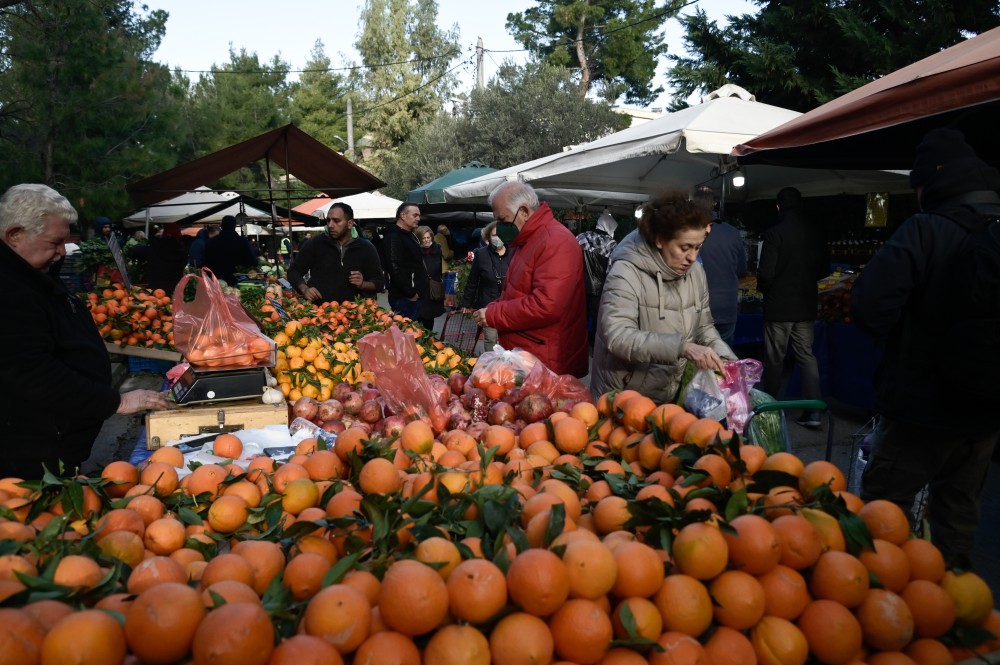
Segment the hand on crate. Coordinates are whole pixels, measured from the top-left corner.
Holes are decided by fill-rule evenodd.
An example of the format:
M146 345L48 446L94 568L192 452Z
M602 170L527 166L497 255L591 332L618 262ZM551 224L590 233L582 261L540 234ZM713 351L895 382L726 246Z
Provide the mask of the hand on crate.
M116 413L120 415L128 415L148 410L157 411L165 410L173 408L165 393L161 393L149 390L135 390L120 394L121 399L120 404Z

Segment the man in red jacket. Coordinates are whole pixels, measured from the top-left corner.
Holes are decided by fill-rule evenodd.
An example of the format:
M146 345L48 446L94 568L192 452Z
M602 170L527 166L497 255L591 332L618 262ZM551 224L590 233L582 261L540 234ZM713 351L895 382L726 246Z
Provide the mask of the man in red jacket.
M548 205L540 202L533 188L522 182L506 182L490 193L489 202L497 222L496 233L513 252L502 291L498 300L479 310L474 315L479 324L498 329L500 345L507 349L520 348L532 353L553 372L581 377L588 373L588 346L584 273L582 251L573 234L554 217Z

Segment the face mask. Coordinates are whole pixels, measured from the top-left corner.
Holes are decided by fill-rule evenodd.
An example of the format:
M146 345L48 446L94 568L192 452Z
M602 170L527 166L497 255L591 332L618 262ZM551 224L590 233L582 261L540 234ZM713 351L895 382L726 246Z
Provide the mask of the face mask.
M504 244L509 245L512 240L518 235L519 230L513 222L498 222L496 229L497 238Z
M425 240L421 242L421 246L424 248L430 248L432 244L433 240Z
M491 246L496 249L501 248L504 244L502 240L497 236L491 236L490 241Z

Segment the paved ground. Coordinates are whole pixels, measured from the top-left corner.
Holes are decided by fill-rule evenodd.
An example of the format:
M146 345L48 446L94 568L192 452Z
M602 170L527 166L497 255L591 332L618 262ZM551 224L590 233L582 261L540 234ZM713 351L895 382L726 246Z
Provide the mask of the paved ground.
M1000 461L993 461L982 503L982 515L974 561L976 572L986 579L993 590L996 606L1000 608ZM872 430L872 414L833 400L828 400L834 436L829 457L846 475L850 484L857 482L860 469L856 463L857 443ZM140 437L144 438L144 418L140 416L113 416L104 424L91 457L84 465L84 471L99 469L111 461L130 457ZM797 414L788 414L788 429L793 452L807 462L826 458L830 423L826 421L819 431L810 430L797 425L793 421ZM120 387L122 391L140 388L160 390L163 380L162 376L145 373L129 375L126 367L117 367L116 374L122 382ZM445 317L438 317L434 330L440 332ZM480 343L476 352L483 351Z

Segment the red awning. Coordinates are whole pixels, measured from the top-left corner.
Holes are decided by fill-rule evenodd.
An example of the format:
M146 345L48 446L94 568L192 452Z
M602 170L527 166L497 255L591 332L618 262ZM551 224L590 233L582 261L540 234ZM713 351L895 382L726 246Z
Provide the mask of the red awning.
M133 183L126 188L135 202L141 206L149 205L213 182L247 165L266 158L275 166L283 169L311 187L334 198L369 191L383 187L386 183L292 125L287 125Z
M769 164L786 166L869 169L909 169L912 163L915 147L926 132L936 127L951 127L963 131L968 141L982 158L996 165L1000 158L1000 134L997 130L997 119L1000 115L1000 28L996 28L935 54L850 92L736 147L733 152L743 164Z

